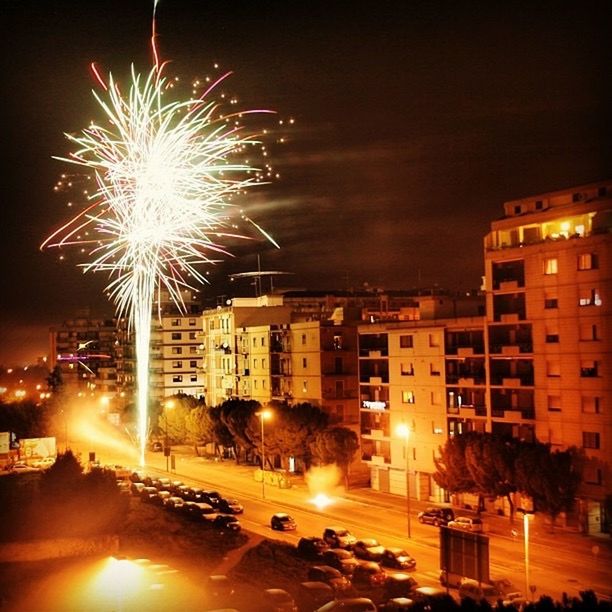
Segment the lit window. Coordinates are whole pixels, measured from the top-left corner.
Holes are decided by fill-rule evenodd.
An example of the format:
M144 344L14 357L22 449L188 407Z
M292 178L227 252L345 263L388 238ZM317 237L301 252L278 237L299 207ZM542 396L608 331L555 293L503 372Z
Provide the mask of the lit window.
M172 351L171 349L172 354L182 354L182 347L172 347Z
M415 399L414 392L412 391L402 391L402 402L404 403L413 404L415 403Z
M586 360L581 362L580 369L580 376L584 378L597 377L599 376L598 365L597 361Z
M190 382L197 382L197 375L190 375Z
M171 322L171 326L180 326L180 319L172 319Z
M579 306L589 306L593 305L596 306L601 306L602 302L601 297L597 289L591 289L589 290L581 290L579 300Z
M172 379L173 383L181 383L183 380L183 376L181 375L173 375Z
M544 275L553 275L558 273L558 258L549 258L544 260Z
M195 340L196 338L196 332L189 332L189 339L191 340Z
M195 326L196 324L196 319L189 319L188 322L189 326Z
M578 270L589 270L598 268L598 264L597 255L590 253L584 253L579 255L578 254L577 267Z
M181 361L172 361L172 368L182 368L183 362Z

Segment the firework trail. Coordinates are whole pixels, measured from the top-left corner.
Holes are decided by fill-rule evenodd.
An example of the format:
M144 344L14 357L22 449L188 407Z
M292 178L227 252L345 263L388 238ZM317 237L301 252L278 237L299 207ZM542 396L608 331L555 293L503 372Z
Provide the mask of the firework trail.
M88 251L88 262L80 264L85 271L106 272L109 278L107 291L116 306L119 317L125 317L136 342L138 425L141 465L144 461L148 423L147 410L150 335L153 306L165 289L179 308L184 307L180 292L206 280L197 266L214 262L227 253L222 242L234 234L227 211L234 196L261 182L259 171L247 162L234 162L249 146L258 144L257 135L246 133L241 121L246 114L272 112L264 110L252 110L223 114L221 105L211 97L216 89L231 73L223 74L199 96L183 100L171 100L175 80L164 77L156 47L155 2L151 42L155 64L148 74L140 74L132 67L128 93L124 95L110 73L107 80L93 63L92 71L103 92L93 92L104 119L91 124L78 135L65 134L75 149L68 157L58 157L61 161L87 168L94 173L96 189L88 198L88 206L47 238L40 248L80 245ZM272 239L258 225L250 221L265 237Z

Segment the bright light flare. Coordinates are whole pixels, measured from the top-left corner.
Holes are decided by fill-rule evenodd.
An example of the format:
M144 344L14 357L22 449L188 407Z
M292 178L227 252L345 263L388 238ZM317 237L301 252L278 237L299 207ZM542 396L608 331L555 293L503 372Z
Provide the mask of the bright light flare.
M319 493L313 498L308 500L317 507L318 510L322 510L334 503L334 500L324 493Z

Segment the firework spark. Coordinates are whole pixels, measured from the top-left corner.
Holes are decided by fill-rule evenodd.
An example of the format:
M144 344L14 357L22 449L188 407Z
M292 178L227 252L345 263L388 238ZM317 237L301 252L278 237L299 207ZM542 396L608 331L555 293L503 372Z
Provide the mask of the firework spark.
M88 251L88 262L80 264L85 271L106 272L110 278L106 289L116 306L118 316L126 318L135 335L137 368L138 432L142 464L146 444L149 347L152 312L162 290L167 291L178 306L184 306L180 292L206 280L197 266L214 262L227 253L222 243L230 236L236 236L228 219L232 197L261 182L259 170L246 162L236 162L250 145L258 145L257 135L246 133L241 121L245 115L272 111L252 110L223 114L221 105L212 98L217 86L232 73L223 74L198 97L192 96L185 100L169 100L175 82L164 77L155 54L155 66L147 75L140 74L133 67L128 95L124 95L111 74L106 81L93 64L92 70L103 91L93 94L102 112L103 121L92 123L78 135L65 135L76 149L66 157L58 157L61 161L88 168L95 176L95 192L88 195L89 205L46 239L41 248L80 245ZM272 240L258 225L251 221L267 237Z

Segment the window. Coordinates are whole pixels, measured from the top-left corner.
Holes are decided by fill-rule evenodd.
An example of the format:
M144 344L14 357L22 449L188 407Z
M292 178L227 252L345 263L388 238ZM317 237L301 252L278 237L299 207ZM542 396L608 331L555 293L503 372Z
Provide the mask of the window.
M171 337L172 340L181 340L182 336L183 335L179 332L172 332Z
M583 413L592 414L600 414L602 402L600 397L595 396L589 397L590 396L585 396L581 398L581 405Z
M264 378L262 381L262 389L265 390L266 388L266 381Z
M548 361L547 364L547 376L550 377L560 377L560 362L558 361Z
M577 269L580 271L586 270L597 269L598 267L598 258L596 254L590 253L584 253L577 256Z
M435 333L431 333L430 335L429 333L429 346L432 347L437 347L440 345L439 334Z
M521 210L522 210L520 205L516 205L514 208L514 214L517 215L521 214Z
M402 402L404 403L413 404L415 403L415 399L414 392L412 391L402 391Z
M413 363L401 363L401 375L404 376L414 376L414 368Z
M442 401L442 393L438 391L432 391L431 394L431 404L434 405L441 405Z
M190 318L188 321L188 325L191 326L195 326L197 322L195 318Z
M333 340L333 346L334 350L342 350L343 344L343 339L341 335L334 335Z
M600 434L597 432L583 432L583 447L587 449L600 449Z
M548 396L548 411L551 412L561 412L561 397L559 396Z
M254 379L253 382L253 386L254 390L257 390L258 386L258 382L257 379Z
M182 347L172 347L171 352L172 354L177 355L182 354Z
M302 391L303 393L307 393L307 381L305 380L304 379L302 387Z
M543 201L539 200L541 201L535 201L535 209L538 210L542 210L543 208Z
M413 348L413 335L400 335L400 348Z
M254 358L253 361L253 367L254 369L258 368L259 360L256 358Z
M266 338L267 337L263 336L261 338L261 346L264 347L266 346Z
M172 379L173 383L179 383L183 382L183 376L181 375L173 375Z
M305 370L306 369L308 364L307 363L307 359L305 356L302 360L302 366Z
M558 273L558 258L548 258L544 260L544 275L553 275Z
M581 362L580 371L580 377L598 377L599 373L598 372L598 361L593 361L588 360Z
M196 332L189 332L189 336L188 336L190 340L195 340L196 338Z
M181 361L172 361L172 368L182 368L183 364L183 362Z
M175 327L180 326L180 319L172 319L171 322L171 326Z
M438 365L431 363L430 364L430 375L433 376L440 376L440 369Z
M580 341L595 341L599 339L598 326L595 324L585 323L581 323L579 330L579 337Z
M302 345L306 345L306 334L302 334L301 337L301 343Z
M598 290L594 289L587 290L581 289L579 297L579 306L590 306L592 305L597 306L601 306L602 302L601 297Z
M196 368L197 366L197 361L195 360L191 360L189 363L191 368Z
M548 330L546 331L545 342L548 343L558 343L559 341L559 335L558 330L554 329L552 330Z
M557 309L558 307L558 299L556 298L545 298L544 304L544 308L547 309Z
M432 433L438 435L445 433L443 427L436 425L436 424L433 420L432 422Z
M198 350L198 348L194 346L190 346L189 349L189 353L192 354L197 354Z
M190 382L197 382L197 375L192 374L191 376L190 374Z

